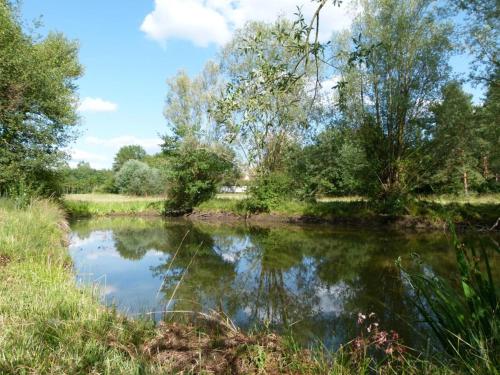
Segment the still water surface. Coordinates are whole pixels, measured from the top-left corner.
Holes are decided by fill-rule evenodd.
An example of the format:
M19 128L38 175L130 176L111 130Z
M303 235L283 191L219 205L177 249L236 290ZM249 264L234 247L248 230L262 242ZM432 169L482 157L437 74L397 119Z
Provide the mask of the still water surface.
M79 282L86 284L98 284L101 288L104 302L131 316L152 312L154 318L182 319L182 313L164 313L170 300L169 311L195 311L222 310L242 329L268 328L290 332L304 345L319 341L330 347L336 347L352 338L355 331L357 314L375 312L382 328L397 330L408 346L421 346L424 341L418 315L411 301L412 291L394 262L400 256L405 264L411 264L412 253L417 253L423 262L424 272L456 278L454 254L446 234L438 232L424 234L381 230L343 229L321 226L300 227L296 226L252 227L236 224L193 223L189 221L133 218L103 218L73 222L70 249Z

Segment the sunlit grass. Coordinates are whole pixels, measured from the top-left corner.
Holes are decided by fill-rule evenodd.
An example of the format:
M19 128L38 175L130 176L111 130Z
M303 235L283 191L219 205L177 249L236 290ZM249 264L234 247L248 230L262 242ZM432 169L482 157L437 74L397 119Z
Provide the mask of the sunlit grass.
M64 196L64 199L68 201L88 202L97 203L116 203L143 202L156 202L161 201L166 199L165 197L157 196L143 197L135 196L131 196L116 194L101 194L93 193L91 194L69 194Z
M479 194L459 195L441 195L423 196L419 197L419 200L436 203L443 204L448 204L452 203L476 205L481 204L500 204L500 193L485 194L477 195Z
M136 343L154 332L151 325L140 322L129 322L101 306L88 290L79 290L76 285L65 243L66 229L63 212L49 202L35 202L25 209L17 209L8 201L0 200L0 253L9 261L0 266L0 374L60 374L116 373L131 374L138 373L145 364L127 354L122 348Z
M166 197L143 197L129 196L114 194L72 194L64 196L64 209L71 215L77 217L102 216L111 215L161 215L163 208L163 203Z

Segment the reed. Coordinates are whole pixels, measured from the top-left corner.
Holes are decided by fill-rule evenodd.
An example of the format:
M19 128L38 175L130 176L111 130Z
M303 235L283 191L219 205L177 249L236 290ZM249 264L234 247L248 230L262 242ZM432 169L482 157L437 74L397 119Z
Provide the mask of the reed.
M472 245L467 246L459 240L452 226L451 234L456 255L457 269L459 277L458 286L442 278L427 273L407 270L398 262L405 276L415 292L414 302L425 321L430 327L443 348L457 365L471 373L498 374L500 351L500 332L499 328L500 316L500 302L495 283L495 277L489 259L496 254L487 254L482 242L479 247L479 251ZM495 252L500 253L498 245L494 240Z

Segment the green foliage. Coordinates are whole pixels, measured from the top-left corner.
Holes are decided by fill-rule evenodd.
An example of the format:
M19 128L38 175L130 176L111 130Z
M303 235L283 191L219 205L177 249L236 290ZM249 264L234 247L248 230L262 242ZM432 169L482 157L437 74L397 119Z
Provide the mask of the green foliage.
M449 71L448 58L453 48L450 36L452 32L451 25L436 17L434 3L424 0L366 0L361 2L361 11L355 20L350 33L337 35L334 41L334 55L338 56L338 73L341 78L340 92L342 100L341 106L342 118L347 126L358 130L372 169L372 184L377 186L376 196L404 194L410 190L419 174L419 152L423 138L422 124L425 119L425 105L439 98L440 88L447 79ZM360 58L353 61L353 53Z
M138 145L127 145L129 146L124 146L120 148L120 149L115 156L113 164L113 171L118 172L127 161L132 160L142 161L146 158L146 153L142 146Z
M213 197L227 176L235 173L234 155L229 152L222 152L219 150L201 145L197 145L191 144L189 148L185 144L178 146L177 151L169 153L168 185L167 193L168 199L165 208L167 215L177 215L192 211L195 206Z
M300 63L301 57L289 46L295 42L295 25L283 20L279 20L270 25L256 22L250 23L237 32L233 40L223 48L221 60L222 71L229 77L225 96L218 101L213 113L226 140L231 143L244 146L247 162L254 167L261 169L263 173L274 172L281 169L287 147L293 139L300 141L309 125L310 113L313 98L307 91L307 81L312 78L311 72L297 77L293 85L287 84L292 68Z
M134 195L150 195L161 194L165 189L164 183L162 180L159 170L150 167L146 164L137 160L128 160L123 165L116 175L115 180L115 184L119 192L123 194Z
M489 374L498 373L500 340L500 302L496 288L494 270L491 266L488 254L481 243L479 254L473 246L468 247L458 240L456 234L452 231L457 263L460 279L460 283L458 288L441 278L424 272L420 273L403 270L416 293L415 302L417 307L427 323L431 328L445 350L463 366L471 372ZM496 251L500 254L500 249L496 243Z
M317 136L310 145L304 147L292 149L287 158L287 169L293 181L299 196L305 198L313 198L318 195L328 195L333 196L362 194L367 192L364 182L369 174L369 164L363 148L358 139L349 131L345 131L335 128L328 128Z
M442 101L432 106L431 110L434 116L435 125L433 129L432 140L432 169L434 173L431 179L435 190L439 192L463 192L467 194L470 188L477 188L484 180L480 169L478 153L480 137L478 133L478 128L472 105L471 95L465 94L458 82L451 82L442 89Z
M63 148L72 138L72 128L77 122L75 107L76 87L75 80L81 76L82 68L78 61L78 43L69 41L61 34L50 33L44 40L24 33L20 20L15 14L9 2L2 0L0 4L0 181L0 194L12 194L20 183L30 186L31 190L39 194L50 195L59 193L56 169L60 166L64 156Z
M289 175L285 173L276 172L258 176L251 184L248 191L249 197L243 200L238 203L238 209L244 212L251 213L270 212L271 209L278 206L288 199L292 199L295 193L291 190L292 180Z
M89 163L81 162L74 168L62 168L60 171L62 178L61 187L65 194L72 193L90 193L100 189L105 190L109 189L109 185L112 184L113 179L113 175L112 171L106 170L97 170L92 168Z

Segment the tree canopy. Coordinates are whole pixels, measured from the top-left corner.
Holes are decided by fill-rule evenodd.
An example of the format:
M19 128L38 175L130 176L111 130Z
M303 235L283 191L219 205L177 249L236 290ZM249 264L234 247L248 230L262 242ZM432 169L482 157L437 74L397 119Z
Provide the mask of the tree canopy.
M10 2L1 0L0 5L0 174L0 193L8 193L23 184L42 193L53 194L57 189L54 183L56 178L55 170L64 158L64 148L74 135L73 129L78 122L76 111L77 86L76 81L82 74L83 70L78 60L78 44L65 38L62 34L50 33L43 39L29 35L23 31L23 27Z

